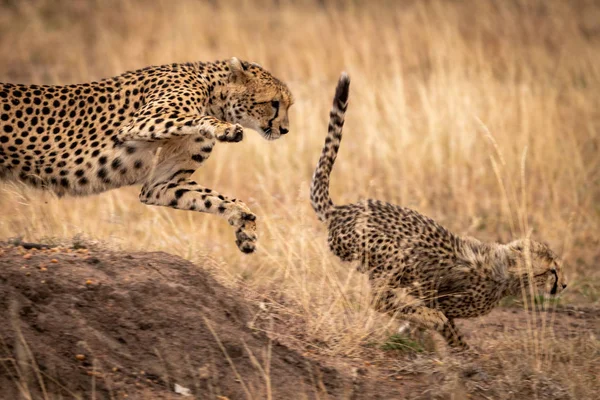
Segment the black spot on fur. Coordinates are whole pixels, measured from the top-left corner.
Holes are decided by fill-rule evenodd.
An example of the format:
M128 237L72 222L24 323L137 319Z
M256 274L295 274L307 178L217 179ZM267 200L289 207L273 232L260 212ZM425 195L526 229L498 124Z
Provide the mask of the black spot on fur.
M118 157L114 159L111 164L111 167L116 170L117 169L121 166L122 162L121 161Z
M183 188L175 191L175 195L176 199L178 199L182 197L183 195L191 190Z

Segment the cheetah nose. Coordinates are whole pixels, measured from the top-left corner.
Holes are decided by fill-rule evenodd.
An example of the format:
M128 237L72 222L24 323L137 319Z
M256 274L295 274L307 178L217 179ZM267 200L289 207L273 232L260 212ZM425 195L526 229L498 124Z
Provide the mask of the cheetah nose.
M565 283L562 284L562 289L565 289L567 286L567 284Z
M282 127L280 127L280 133L283 135L287 134L290 131L286 128Z

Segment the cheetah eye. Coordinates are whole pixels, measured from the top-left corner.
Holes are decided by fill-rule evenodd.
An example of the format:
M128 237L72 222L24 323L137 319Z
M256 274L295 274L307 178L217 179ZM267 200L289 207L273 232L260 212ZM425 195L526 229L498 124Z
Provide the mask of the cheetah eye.
M272 101L271 102L272 107L277 109L278 107L279 109L279 103L280 105L279 101L274 101L276 100Z

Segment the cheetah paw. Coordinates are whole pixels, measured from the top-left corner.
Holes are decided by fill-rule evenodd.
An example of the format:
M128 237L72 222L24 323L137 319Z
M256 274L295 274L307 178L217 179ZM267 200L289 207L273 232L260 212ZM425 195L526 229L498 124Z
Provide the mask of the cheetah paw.
M216 134L217 141L226 142L240 142L243 138L243 128L240 124L231 125L233 124L228 124L218 130Z
M256 230L256 217L254 214L242 212L241 214L242 224L236 231L236 244L242 252L247 254L255 252L256 246L257 237Z

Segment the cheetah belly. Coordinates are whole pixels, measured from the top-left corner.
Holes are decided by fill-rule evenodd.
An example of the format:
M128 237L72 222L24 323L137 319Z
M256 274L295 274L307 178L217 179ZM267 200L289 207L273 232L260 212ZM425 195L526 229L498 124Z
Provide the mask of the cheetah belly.
M154 148L147 147L147 143L141 143L145 146L139 147L129 144L105 153L101 152L96 160L85 160L74 172L75 177L81 176L86 184L81 186L82 179L78 180L76 185L72 188L66 191L66 193L76 195L83 195L100 193L109 190L132 185L145 183L151 171L153 158L156 152Z
M437 301L436 308L443 312L448 318L469 318L481 316L487 314L497 305L501 298L501 296L493 291L488 291L480 289L470 289L463 293L440 297Z
M153 157L156 152L155 147L151 147L146 143L129 143L116 148L111 141L110 147L97 151L84 145L73 149L73 153L64 153L68 156L58 158L38 157L31 151L29 168L9 167L0 166L0 179L7 180L19 180L31 186L43 188L52 191L59 196L68 195L80 196L100 193L108 190L130 185L144 183L151 171ZM20 156L27 161L28 150ZM90 157L93 152L94 156Z

